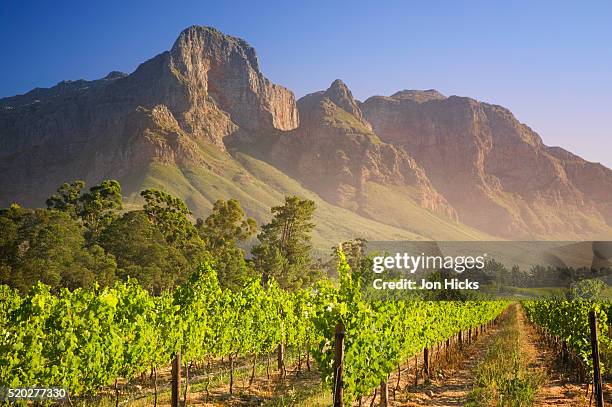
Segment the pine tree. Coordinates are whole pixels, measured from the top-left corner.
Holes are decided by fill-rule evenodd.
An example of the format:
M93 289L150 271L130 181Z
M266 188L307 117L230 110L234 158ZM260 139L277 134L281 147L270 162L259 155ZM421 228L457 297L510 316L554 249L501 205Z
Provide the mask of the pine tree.
M313 266L311 255L311 235L315 225L311 220L316 209L314 201L308 200L303 200L296 196L285 197L285 204L271 208L273 219L267 224L262 226L262 230L258 237L261 244L252 249L255 265L262 274L262 279L265 283L269 277L274 277L283 288L290 289L296 289L309 284L315 280L321 272Z

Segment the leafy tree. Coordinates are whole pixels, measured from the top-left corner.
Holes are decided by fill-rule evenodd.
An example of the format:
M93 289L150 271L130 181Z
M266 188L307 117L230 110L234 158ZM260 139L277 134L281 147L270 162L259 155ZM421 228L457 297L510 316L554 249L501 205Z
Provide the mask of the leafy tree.
M255 258L255 264L259 264L262 279L265 283L270 276L276 278L283 288L294 289L311 283L320 275L320 271L314 268L311 256L311 234L315 226L312 219L315 208L315 201L303 200L296 196L286 197L284 206L277 206L272 208L273 219L267 224L263 226L258 238L262 245L253 247L252 253ZM280 262L279 256L285 260ZM279 269L278 264L282 264Z
M86 234L89 242L92 243L98 238L103 228L109 225L112 220L116 217L116 211L122 209L122 205L121 188L119 182L115 180L104 180L101 184L91 187L87 193L81 193L86 184L82 180L77 180L70 184L66 183L58 188L57 193L48 198L46 202L48 209L53 209L67 213L74 219L81 219L87 230Z
M96 282L102 285L111 284L115 277L116 262L113 256L109 256L97 245L86 247L82 226L67 212L61 211L35 210L25 209L15 205L0 211L0 224L6 233L0 241L0 252L2 256L2 266L0 272L0 284L6 284L23 291L29 290L32 285L39 281L49 285L54 289L65 287L72 289L79 287L90 287Z
M340 254L342 252L353 274L358 274L360 275L372 271L371 266L371 259L367 258L365 253L367 240L361 238L358 238L346 241L337 246L331 247L330 260L326 265L329 277L337 277L337 272L340 262Z
M143 208L148 217L150 222L158 228L168 242L177 246L186 245L193 237L197 236L197 232L194 226L187 216L191 214L185 203L179 198L165 192L154 189L148 189L140 192L145 201Z
M288 287L292 285L291 275L287 272L290 266L287 260L278 247L272 246L266 243L254 246L251 251L253 258L254 267L262 276L262 281L267 284L269 277L273 277L284 287Z
M244 211L237 200L231 199L227 201L221 200L216 201L211 214L204 220L198 219L196 226L198 233L214 260L214 264L221 286L225 288L238 289L251 277L252 273L248 264L245 260L245 253L241 248L237 247L238 243L242 242L254 235L256 231L256 224L254 219L245 216Z
M490 259L485 261L485 265L482 271L476 269L470 270L470 274L480 281L486 283L492 280L495 283L497 291L502 292L504 285L509 283L508 279L509 273L503 263L499 262L494 259Z
M243 241L253 236L256 232L256 223L254 219L246 216L244 211L236 199L231 199L227 201L218 200L214 203L212 212L204 221L198 219L197 226L200 236L204 241L208 249L214 253L219 249L225 247L234 247L238 243Z
M71 217L76 218L79 216L80 209L79 200L81 192L85 185L84 181L77 180L69 184L65 183L57 189L57 192L47 199L46 204L49 209L55 209L69 213Z
M510 280L509 284L513 286L523 286L526 278L525 273L523 273L518 265L513 265L510 272Z
M595 300L599 299L606 285L603 281L596 279L584 279L571 284L569 296L569 300Z
M262 232L258 237L260 241L266 242L279 248L282 254L288 259L290 263L298 263L303 261L310 262L311 238L311 233L315 226L312 222L312 218L316 207L314 201L308 200L301 200L298 196L285 197L285 204L282 206L271 207L271 211L273 215L273 219L267 224L262 227Z
M142 211L130 211L113 221L101 234L100 243L108 253L114 255L117 260L118 270L118 276L124 280L130 277L136 278L144 288L152 292L158 293L171 288L188 278L189 274L195 270L195 265L191 263L182 250L168 243L162 232L150 222L147 214Z
M24 210L17 203L6 209L0 210L0 284L4 283L16 288L16 279L13 275L13 264L15 260L16 243L19 230L19 224L18 220L20 215ZM9 282L13 280L13 285Z
M245 260L245 254L243 250L237 247L226 247L216 253L211 255L213 264L218 276L219 282L222 288L228 288L234 291L241 288L254 274L251 264Z
M362 238L355 238L357 239L346 241L341 244L341 248L346 258L347 263L351 269L355 270L360 268L366 256L365 254L366 246L367 241Z
M89 191L80 197L79 201L82 205L80 215L85 225L89 232L89 238L94 241L99 237L101 230L109 225L116 216L117 211L122 209L122 204L121 187L118 181L114 180L104 180L101 184L91 187Z

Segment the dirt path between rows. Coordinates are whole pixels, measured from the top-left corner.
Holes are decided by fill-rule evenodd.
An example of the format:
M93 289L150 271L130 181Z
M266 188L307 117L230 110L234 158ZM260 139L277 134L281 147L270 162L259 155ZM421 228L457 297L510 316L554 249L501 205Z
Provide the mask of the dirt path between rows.
M528 368L542 375L543 383L537 393L533 405L539 407L557 406L564 407L588 407L590 394L586 397L586 386L574 382L569 372L559 365L555 352L549 348L537 332L527 321L523 311L519 310L517 316L520 332L525 335L524 350L531 362ZM503 326L503 323L489 331L486 336L466 349L462 357L452 369L448 368L441 371L445 376L434 378L430 384L410 389L398 397L394 406L410 407L425 406L448 407L464 405L468 395L474 387L474 372L476 367L484 358L488 348L492 343ZM607 400L612 394L612 386L605 384L604 389Z
M504 322L496 326L492 327L479 339L464 349L456 361L434 373L435 378L429 383L412 389L408 388L406 392L399 396L394 406L410 407L417 406L435 406L440 407L464 405L467 396L472 389L474 377L472 372L485 355L489 345L495 338Z
M586 386L575 383L569 372L561 367L558 362L558 358L554 350L550 349L544 341L540 334L525 319L524 313L520 312L519 318L523 319L523 332L525 333L527 341L526 350L530 355L533 361L529 368L541 371L545 378L545 380L538 392L534 401L533 406L542 407L548 406L575 407L589 406L589 398L586 397Z

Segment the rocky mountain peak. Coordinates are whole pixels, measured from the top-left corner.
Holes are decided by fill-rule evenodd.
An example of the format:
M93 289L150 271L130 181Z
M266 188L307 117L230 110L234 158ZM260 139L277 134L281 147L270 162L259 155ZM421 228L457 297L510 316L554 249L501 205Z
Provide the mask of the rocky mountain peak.
M351 91L343 81L339 79L336 79L325 92L324 96L328 97L331 101L341 108L359 119L363 119L363 115L354 98Z
M175 42L170 52L175 58L175 62L182 62L186 64L193 64L208 59L210 63L219 64L230 62L240 62L245 63L260 75L261 74L255 49L242 39L225 34L212 27L194 25L183 30Z
M278 130L290 130L298 127L298 115L293 92L266 79L260 70L255 50L244 40L224 34L211 27L192 26L182 32L169 51L163 52L143 63L130 75L112 72L103 79L91 81L64 81L49 89L36 89L26 94L0 100L0 146L0 201L20 196L28 189L41 192L30 193L24 202L36 202L66 180L83 178L89 180L102 176L101 168L118 179L125 176L137 166L143 168L153 161L200 164L201 159L193 155L193 145L211 144L221 151L225 150L225 137L235 134L256 134ZM27 188L26 179L35 180L40 186L36 188ZM53 151L53 154L40 154L36 151ZM36 166L28 165L32 160L37 162Z
M113 71L102 79L63 81L48 89L37 88L25 94L0 99L0 207L16 200L25 205L39 205L63 182L81 178L90 184L108 178L128 181L126 192L137 192L144 180L162 178L167 187L183 182L176 191L190 191L182 197L193 202L200 211L220 196L216 184L242 188L231 175L231 167L247 173L256 166L242 168L242 154L258 156L331 203L385 224L419 230L430 220L431 229L423 229L423 236L438 237L440 221L449 227L445 236L455 237L455 220L495 236L510 238L583 238L607 240L612 234L612 171L601 164L590 163L560 148L546 147L537 133L517 120L508 109L466 97L446 96L435 90L402 90L390 96L372 96L361 104L342 80L334 80L328 88L305 96L296 103L292 92L268 80L261 71L255 50L246 41L222 33L212 27L192 26L181 32L169 51L163 52L140 65L131 75ZM239 194L255 202L263 191L250 184ZM231 142L241 142L240 159L224 150Z
M197 122L200 115L191 111L201 109L209 111L215 108L227 113L231 122L241 129L252 131L276 129L290 130L298 126L298 116L293 93L285 88L274 84L264 77L260 70L255 50L244 40L224 34L212 27L191 26L180 34L169 53L162 54L164 69L162 76L169 79L168 87L177 88L171 96L173 103L163 103L172 108L178 101L179 109L188 106L191 113L184 118L191 122L188 127L193 129L197 133L204 133L205 129ZM187 100L176 100L176 95L184 95ZM217 141L228 134L220 134L216 137ZM183 121L179 114L179 124ZM152 60L147 63L157 63Z

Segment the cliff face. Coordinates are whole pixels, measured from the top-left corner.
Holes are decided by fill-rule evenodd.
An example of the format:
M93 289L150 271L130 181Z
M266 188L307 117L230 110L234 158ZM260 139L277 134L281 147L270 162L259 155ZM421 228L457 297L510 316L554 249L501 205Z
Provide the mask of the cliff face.
M590 163L560 148L545 146L539 136L504 108L457 96L446 97L435 90L403 90L389 97L375 96L360 104L341 80L334 81L328 89L305 96L296 103L292 92L272 83L261 74L255 50L243 40L223 34L213 28L193 26L183 31L170 49L143 63L130 75L114 72L96 81L65 81L49 89L35 89L24 95L0 99L0 207L14 202L37 207L62 183L83 178L90 185L108 177L122 181L127 196L145 185L165 188L179 194L201 215L218 198L238 197L243 203L268 217L268 208L286 193L298 190L324 198L326 210L349 209L352 230L370 230L369 238L381 239L407 232L409 236L452 239L481 238L485 233L507 238L612 239L612 170L598 164ZM325 213L328 231L345 230L335 216Z
M24 95L0 99L0 200L4 205L15 200L28 205L38 203L65 180L80 178L93 182L105 177L123 178L154 160L198 163L202 160L185 147L192 143L210 143L225 152L223 137L240 132L289 130L298 126L298 117L293 94L283 87L273 84L261 74L254 49L243 40L225 35L212 28L193 26L182 32L170 51L160 54L139 66L130 76L115 71L102 80L62 82L50 89L36 89Z
M612 225L612 170L598 163L589 162L559 147L547 147L546 149L549 154L559 159L570 182L584 194L586 200L591 201L604 218L608 225Z
M266 130L274 128L282 130L290 130L298 126L298 118L293 94L283 87L273 84L261 74L255 50L242 39L227 36L213 29L198 27L190 27L181 34L168 54L162 54L162 77L168 76L171 81L166 85L169 89L161 97L165 99L169 95L184 94L182 100L169 99L171 110L178 112L184 125L194 133L208 136L220 145L220 139L230 132L208 134L209 124L200 120L208 115L207 107L214 106L226 113L234 124L246 131Z
M372 127L363 117L361 110L349 89L341 80L335 80L327 90L307 95L298 101L301 126L294 131L281 135L271 148L269 154L269 160L296 178L330 202L355 211L362 211L368 200L367 183L371 182L379 184L411 187L414 192L413 197L421 206L447 218L456 219L456 212L431 185L425 172L403 148L382 142L372 131Z
M372 97L361 105L364 116L372 125L375 132L383 141L404 147L425 170L434 186L444 195L457 211L460 219L470 225L496 235L513 238L529 238L541 236L583 236L592 233L605 235L610 225L609 205L597 201L610 202L611 183L610 171L603 166L570 159L543 144L541 138L527 126L517 121L510 111L502 107L478 102L473 99L453 96L447 98L434 91L404 91L389 97ZM595 185L593 175L602 175L606 180Z

